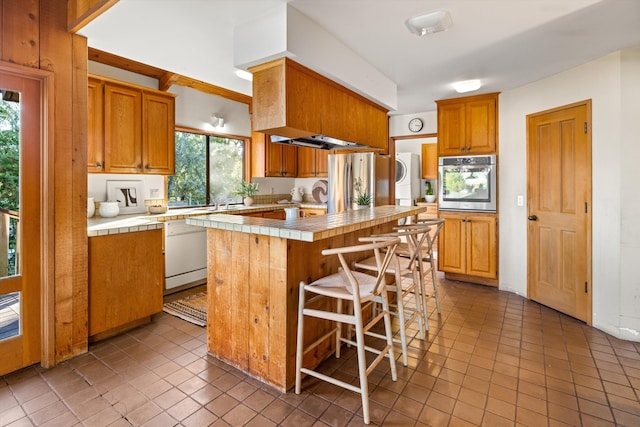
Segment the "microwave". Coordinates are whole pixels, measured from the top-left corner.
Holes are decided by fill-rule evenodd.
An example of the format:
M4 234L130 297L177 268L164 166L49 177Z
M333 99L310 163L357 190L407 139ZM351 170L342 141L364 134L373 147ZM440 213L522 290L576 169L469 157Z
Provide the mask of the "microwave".
M438 161L438 210L444 210L490 212L496 212L497 198L497 168L495 155L479 155L477 156L462 156L440 157Z

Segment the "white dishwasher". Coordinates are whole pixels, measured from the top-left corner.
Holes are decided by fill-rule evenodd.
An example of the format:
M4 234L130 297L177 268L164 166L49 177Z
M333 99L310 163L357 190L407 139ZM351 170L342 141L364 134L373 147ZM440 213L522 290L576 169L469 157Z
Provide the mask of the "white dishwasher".
M164 294L166 294L205 283L207 275L207 240L206 228L187 224L184 219L167 221L164 223L165 231L165 285Z

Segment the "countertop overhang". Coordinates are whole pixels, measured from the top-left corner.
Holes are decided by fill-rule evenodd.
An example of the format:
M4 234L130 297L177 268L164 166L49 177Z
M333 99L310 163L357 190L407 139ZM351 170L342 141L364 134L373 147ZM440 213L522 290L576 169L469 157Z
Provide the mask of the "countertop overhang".
M186 224L210 228L277 237L308 242L312 242L338 235L416 215L426 211L426 207L386 205L318 216L285 220L251 217L238 215L212 214L186 218Z
M242 205L230 205L228 209L221 206L216 210L214 207L209 206L182 208L173 208L162 214L139 214L119 215L115 217L107 218L96 216L88 219L88 237L92 237L140 231L152 230L159 228L163 228L163 223L167 221L184 219L196 216L200 216L214 213L227 215L252 213L279 210L289 207L293 207L319 209L327 209L326 204L302 203L283 203L261 204L248 206Z

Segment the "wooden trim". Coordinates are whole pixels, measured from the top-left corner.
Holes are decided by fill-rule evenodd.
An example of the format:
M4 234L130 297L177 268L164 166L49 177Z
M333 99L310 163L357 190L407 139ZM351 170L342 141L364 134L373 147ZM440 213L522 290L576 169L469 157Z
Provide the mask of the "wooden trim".
M88 50L88 60L107 65L127 71L160 80L169 72L165 70L122 57L114 54L89 47Z
M498 279L493 279L481 277L465 275L464 274L452 273L445 272L445 279L457 281L468 282L476 284L480 284L494 287L498 287L499 283Z
M54 189L54 171L52 167L54 155L53 135L54 111L54 80L52 72L0 61L0 70L23 77L40 80L41 84L40 102L42 110L40 126L40 135L41 165L40 182L41 192L40 196L41 210L40 220L41 230L40 244L41 256L40 272L41 282L41 365L46 368L55 365L55 325L54 264L54 205L53 201Z
M221 134L200 129L183 126L175 126L175 130L177 131L193 133L214 136L223 138L238 139L248 141L251 137L229 134Z
M71 33L76 33L119 1L120 0L69 0L68 4L67 23L67 30Z
M392 136L391 139L396 140L405 140L412 139L429 138L436 137L439 135L436 133L428 133L424 134L404 135L396 136Z
M98 75L92 74L88 74L88 78L94 78L100 81L116 85L130 89L134 89L143 91L149 93L156 93L162 96L169 97L167 96L177 97L177 95L163 91L127 82Z

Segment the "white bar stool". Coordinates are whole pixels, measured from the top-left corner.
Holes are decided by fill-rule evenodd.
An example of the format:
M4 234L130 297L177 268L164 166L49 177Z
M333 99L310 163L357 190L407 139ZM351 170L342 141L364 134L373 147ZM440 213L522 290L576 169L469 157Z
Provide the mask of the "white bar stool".
M437 272L433 250L433 245L439 234L445 222L445 218L437 218L433 219L420 219L416 224L412 224L396 227L393 229L404 230L417 229L427 227L431 230L424 235L419 243L423 248L422 262L419 265L420 269L422 300L423 300L424 314L428 318L426 310L426 295L425 276L430 273L433 286L433 296L435 300L437 314L441 313L438 289L440 284ZM405 248L402 242L398 248L397 252L400 257L411 257L411 254ZM425 268L424 263L428 263L429 267ZM426 247L423 243L426 242Z
M396 293L396 300L394 304L390 304L390 314L398 319L400 323L399 331L400 339L394 338L394 341L401 344L404 366L408 366L408 356L406 331L417 320L420 339L424 339L425 333L428 329L427 318L424 314L427 310L423 310L421 296L420 264L422 259L419 243L428 229L421 227L404 231L404 230L372 236L366 239L373 241L393 237L401 238L407 241L405 248L413 255L409 258L396 257L387 269L387 275L394 275L394 282L387 284L387 290ZM378 271L374 256L354 263L353 268L368 271ZM413 297L414 303L413 308L406 300ZM381 337L373 332L368 332L368 335ZM375 298L373 302L381 302ZM408 277L411 280L403 280Z
M299 289L295 392L300 395L303 373L361 394L364 422L368 425L370 421L369 406L368 376L384 357L388 357L393 381L398 380L394 354L389 309L385 286L385 272L395 256L396 247L400 242L400 238L388 238L377 242L340 248L324 249L322 255L338 255L341 267L338 272L309 283L301 282ZM336 357L339 358L341 343L356 345L360 388L314 370L302 367L303 355L312 350L334 334L336 342ZM335 328L305 348L304 343L304 321L305 315L337 322ZM364 256L372 251L375 259L378 272L375 276L351 270L349 263L345 257ZM384 318L386 345L380 350L364 344L364 333ZM380 297L383 309L364 325L363 308L376 297ZM334 298L338 302L336 311L305 307L307 303L311 303L320 298ZM356 328L355 341L341 335L343 322ZM367 366L365 351L377 354L376 358ZM352 313L343 313L343 302L351 303ZM316 294L306 301L306 293Z

